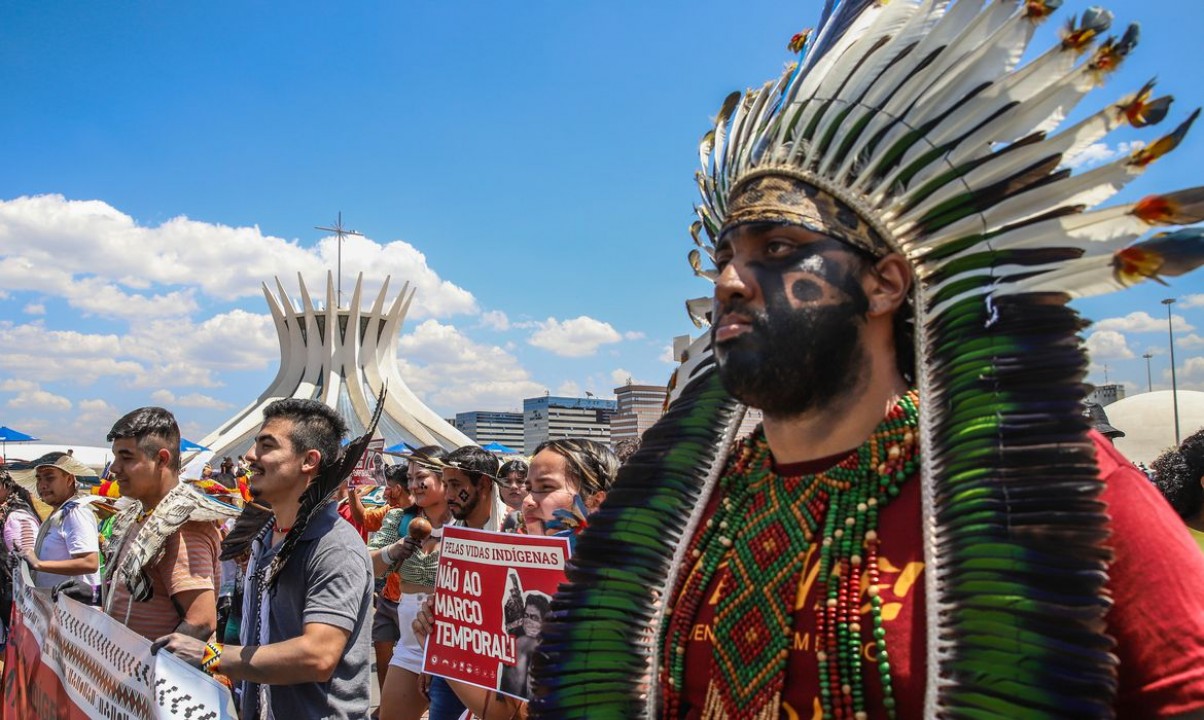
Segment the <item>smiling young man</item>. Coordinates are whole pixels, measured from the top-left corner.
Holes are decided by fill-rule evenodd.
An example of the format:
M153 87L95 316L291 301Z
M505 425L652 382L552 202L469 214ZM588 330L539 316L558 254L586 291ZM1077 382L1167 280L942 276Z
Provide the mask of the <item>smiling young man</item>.
M99 585L99 543L96 516L90 506L90 497L80 495L77 478L95 476L94 472L65 452L51 452L34 461L32 470L12 472L14 479L26 486L30 480L34 480L39 498L53 509L40 528L34 546L21 548L18 553L30 564L36 587L52 588L73 579L80 591L72 594L80 599L95 599Z
M215 521L224 516L219 506L179 480L180 431L173 415L162 407L143 407L126 414L113 425L108 435L114 457L109 470L124 497L134 501L117 516L108 549L109 562L106 567L104 608L106 612L151 641L175 631L205 641L216 630L216 594L220 577L219 560L220 535Z
M250 489L257 500L271 505L274 515L252 547L243 609L242 646L206 644L176 633L156 642L195 666L223 674L240 683L241 717L363 719L369 712L370 652L368 619L373 586L368 553L356 531L339 517L333 504L327 500L310 509L300 502L306 487L338 466L340 441L348 429L334 409L315 401L286 398L265 407L264 422L247 457L251 472Z

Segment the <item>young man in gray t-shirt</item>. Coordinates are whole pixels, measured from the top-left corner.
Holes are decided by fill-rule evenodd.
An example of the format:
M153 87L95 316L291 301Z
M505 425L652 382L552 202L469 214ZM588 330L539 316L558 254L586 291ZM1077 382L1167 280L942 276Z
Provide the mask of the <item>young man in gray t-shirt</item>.
M204 643L176 633L157 640L154 649L165 648L196 667L223 674L239 682L241 716L248 720L268 716L289 720L365 718L369 711L370 655L369 617L373 578L365 544L351 526L341 520L329 502L304 517L299 517L301 494L339 454L339 443L347 428L334 410L316 401L288 399L270 404L252 450L246 456L252 473L249 484L253 496L271 505L275 516L254 543L247 573L241 646ZM276 562L279 570L271 587L261 588L263 573L287 545L289 554Z

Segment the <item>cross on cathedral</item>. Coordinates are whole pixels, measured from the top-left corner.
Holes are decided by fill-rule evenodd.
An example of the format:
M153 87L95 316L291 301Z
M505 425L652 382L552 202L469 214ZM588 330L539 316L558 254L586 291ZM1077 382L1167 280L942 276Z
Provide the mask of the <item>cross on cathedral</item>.
M335 233L337 237L337 268L336 272L337 282L337 304L340 310L342 306L341 279L342 279L341 266L341 250L343 242L345 236L359 236L364 237L362 233L344 228L341 218L341 211L339 211L336 222L333 227L329 227L315 226L315 229Z

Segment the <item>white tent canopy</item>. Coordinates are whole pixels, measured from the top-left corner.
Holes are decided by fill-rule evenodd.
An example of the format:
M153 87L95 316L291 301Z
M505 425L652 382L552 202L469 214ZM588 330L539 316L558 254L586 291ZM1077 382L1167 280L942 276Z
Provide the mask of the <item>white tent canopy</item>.
M74 458L100 473L112 458L111 448L107 446L93 446L46 443L21 443L8 443L6 461L21 460L29 461L40 457L50 452L64 452L71 450Z
M1148 464L1166 450L1175 446L1174 427L1173 395L1172 391L1155 391L1130 396L1104 407L1110 424L1125 433L1125 437L1115 439L1115 446L1130 460ZM1204 392L1185 390L1179 390L1178 395L1180 430L1180 441L1204 427Z

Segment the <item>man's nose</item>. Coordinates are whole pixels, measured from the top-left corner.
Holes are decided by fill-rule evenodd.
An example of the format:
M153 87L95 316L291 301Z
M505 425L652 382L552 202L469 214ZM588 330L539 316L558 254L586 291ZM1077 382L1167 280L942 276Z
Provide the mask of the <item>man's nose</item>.
M724 304L737 297L747 299L755 292L755 286L749 275L749 270L745 264L734 258L725 264L715 280L715 299Z

